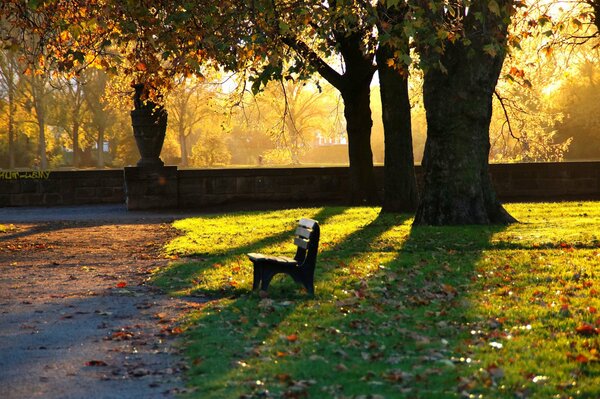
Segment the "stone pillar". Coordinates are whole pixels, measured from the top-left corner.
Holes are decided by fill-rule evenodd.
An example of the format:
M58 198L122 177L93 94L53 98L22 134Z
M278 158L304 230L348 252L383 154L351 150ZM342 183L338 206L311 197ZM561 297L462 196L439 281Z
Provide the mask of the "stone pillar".
M126 204L128 210L165 209L178 207L178 187L177 166L157 166L155 167L124 167L124 173Z

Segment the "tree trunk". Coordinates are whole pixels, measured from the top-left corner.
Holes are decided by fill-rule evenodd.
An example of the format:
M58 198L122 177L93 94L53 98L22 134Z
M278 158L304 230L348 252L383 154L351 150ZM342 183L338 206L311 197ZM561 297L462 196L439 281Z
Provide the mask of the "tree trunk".
M488 161L490 147L489 136L489 127L492 114L492 97L501 69L505 53L499 52L493 56L482 51L487 38L473 35L472 44L467 47L458 42L454 44L448 41L440 62L448 71L443 71L439 68L429 68L425 73L423 91L428 130L423 162L425 183L419 207L414 221L415 225L506 224L517 221L505 211L497 198L489 176ZM506 28L499 33L506 34Z
M105 130L104 126L99 126L98 134L97 147L98 145L97 160L97 167L100 168L104 168L104 150L103 152L104 136Z
M80 155L79 142L78 144L79 138L79 130L80 124L78 111L74 113L74 117L72 129L73 153L73 158L72 163L74 167L78 167L80 162Z
M39 168L43 170L48 169L48 161L46 152L45 133L45 116L44 105L39 98L36 102L36 110L38 126L38 146Z
M355 204L379 204L379 199L374 178L373 165L373 159L370 140L372 123L370 105L370 85L375 69L372 55L364 52L364 40L366 33L358 29L350 34L345 30L333 32L339 46L339 50L344 60L345 72L341 75L310 49L306 43L291 37L284 37L283 41L311 64L319 74L341 93L344 103L344 113L346 121L348 138L351 202Z
M370 82L360 85L356 82L340 92L344 102L344 113L347 125L349 160L350 166L351 202L355 204L365 203L372 205L379 203L373 169L373 158L370 139L371 135L372 121L370 105Z
M186 167L188 166L188 157L189 159L187 144L187 138L183 130L184 129L180 129L179 136L179 140L181 155L181 166Z
M407 77L394 68L388 66L387 60L394 58L394 49L381 44L377 51L377 60L380 84L380 90L382 106L382 117L384 129L385 148L384 161L384 196L382 212L415 212L418 204L418 195L414 170L414 159L411 126L411 108L410 104ZM408 49L408 39L405 47Z
M16 106L14 96L14 89L11 82L9 82L8 87L8 147L9 169L14 169L15 165L14 136L15 136L14 129L15 122L14 119L16 111Z

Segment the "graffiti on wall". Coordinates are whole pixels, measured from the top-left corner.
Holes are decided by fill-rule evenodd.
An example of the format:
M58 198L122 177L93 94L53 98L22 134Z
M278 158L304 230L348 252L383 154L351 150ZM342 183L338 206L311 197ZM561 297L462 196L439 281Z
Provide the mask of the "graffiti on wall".
M0 180L13 180L26 179L45 180L49 178L51 171L0 171Z

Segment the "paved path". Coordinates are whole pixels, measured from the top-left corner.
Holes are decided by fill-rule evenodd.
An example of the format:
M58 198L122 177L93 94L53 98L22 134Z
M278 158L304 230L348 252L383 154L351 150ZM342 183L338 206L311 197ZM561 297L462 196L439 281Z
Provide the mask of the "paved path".
M125 204L109 204L103 205L62 206L56 207L10 207L0 208L0 224L7 223L45 222L60 221L102 222L111 221L116 221L120 222L129 221L141 222L142 221L171 221L175 219L197 215L200 213L196 212L172 211L127 211Z
M147 284L150 273L155 268L167 266L168 262L160 252L161 246L175 234L168 222L185 215L176 213L127 212L123 206L97 206L42 208L0 208L0 224L15 224L7 231L0 233L0 399L32 398L60 399L93 398L167 398L182 390L181 377L185 367L178 352L179 318L183 313L202 305L202 300L169 298Z

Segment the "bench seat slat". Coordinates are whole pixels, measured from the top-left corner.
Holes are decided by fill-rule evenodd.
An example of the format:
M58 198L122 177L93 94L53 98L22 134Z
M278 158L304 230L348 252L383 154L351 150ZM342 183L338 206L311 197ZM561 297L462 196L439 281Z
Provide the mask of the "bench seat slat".
M266 255L258 253L248 253L247 255L250 260L254 262L259 261L268 261L275 262L286 265L293 266L297 265L297 261L295 259L284 256L278 256Z
M311 231L309 229L302 227L297 227L295 233L295 235L297 235L303 238L308 239L310 236Z
M312 229L313 227L317 222L317 221L310 219L306 218L302 218L301 220L300 218L299 224L300 226Z
M294 244L299 247L305 249L309 248L308 247L308 241L302 238L296 237L294 240Z

